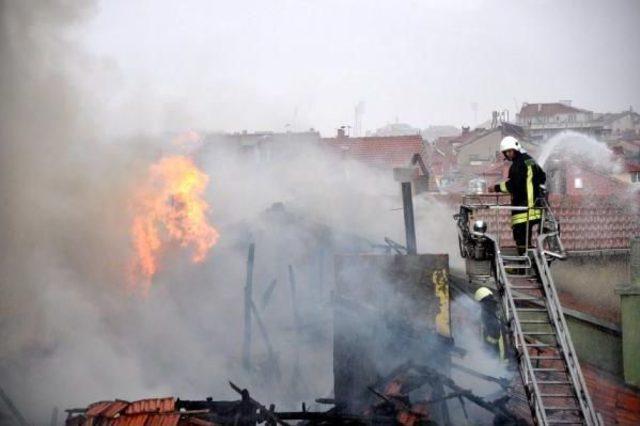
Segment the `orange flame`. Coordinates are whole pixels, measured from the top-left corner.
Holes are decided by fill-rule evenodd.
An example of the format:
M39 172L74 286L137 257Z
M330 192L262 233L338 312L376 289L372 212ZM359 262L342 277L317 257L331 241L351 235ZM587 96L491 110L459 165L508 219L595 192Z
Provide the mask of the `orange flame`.
M163 158L149 168L147 182L136 191L133 205L134 215L131 229L135 256L132 266L131 289L146 295L150 289L151 281L158 268L158 259L168 242L177 241L181 247L191 246L193 250L192 261L196 263L204 260L210 248L215 245L219 237L218 232L208 223L206 215L210 208L202 196L209 182L209 177L195 165L190 158L183 156L171 156Z

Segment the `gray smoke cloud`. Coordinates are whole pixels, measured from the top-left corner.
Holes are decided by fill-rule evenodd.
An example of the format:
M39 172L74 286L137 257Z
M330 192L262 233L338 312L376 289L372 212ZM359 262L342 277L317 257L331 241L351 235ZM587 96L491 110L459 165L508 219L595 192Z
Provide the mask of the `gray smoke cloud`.
M91 16L95 9L93 4L75 5L64 2L2 2L0 20L0 86L2 94L0 105L0 169L3 200L0 210L0 262L2 272L0 310L2 314L0 360L0 382L31 421L46 418L54 404L67 405L83 396L97 397L89 383L100 383L100 388L115 391L125 382L134 388L141 383L137 365L119 348L105 311L110 310L116 318L120 307L111 290L121 279L120 269L128 246L126 231L126 187L122 185L132 174L129 170L135 151L124 151L104 143L96 120L100 115L99 96L85 88L88 82L83 76L100 71L76 46L68 30Z
M54 1L35 4L0 2L0 192L3 198L0 208L0 383L31 422L46 422L53 407L67 408L105 399L131 399L167 395L185 398L236 398L226 385L227 378L249 387L256 398L294 408L302 401L332 394L330 293L333 282L332 255L338 252L364 252L387 237L404 242L399 186L391 176L300 143L288 155L261 164L211 140L193 154L198 164L212 178L206 197L212 206L211 221L222 236L203 264L192 265L187 252L174 248L164 256L148 299L130 298L123 292L130 254L131 187L145 177L148 166L172 149L170 136L157 136L158 131L189 121L189 106L171 102L142 87L123 96L136 101L119 103L112 99L121 88L120 71L80 49L74 39L76 27L96 14L97 6ZM253 357L254 371L248 375L241 364L243 288L248 243L256 242L254 296L283 373L279 381L270 376L266 345L254 324ZM429 197L416 198L418 241L420 252L457 252L453 212ZM172 118L163 129L148 117L149 105ZM296 277L296 310L292 301L289 264ZM132 136L132 130L148 126L145 136ZM277 281L269 301L265 294L272 280Z

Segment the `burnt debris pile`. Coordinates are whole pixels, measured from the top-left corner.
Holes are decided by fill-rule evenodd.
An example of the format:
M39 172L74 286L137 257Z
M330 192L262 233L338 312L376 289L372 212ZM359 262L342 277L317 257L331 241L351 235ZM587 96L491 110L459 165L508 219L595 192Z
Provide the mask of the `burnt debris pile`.
M447 255L429 254L369 254L334 255L335 284L331 297L333 317L333 397L316 398L308 407L303 401L299 410L278 410L271 401L260 401L250 389L228 382L238 396L236 400L189 400L162 398L130 402L118 400L95 403L85 408L67 410L66 426L113 425L175 426L180 425L277 425L298 424L321 425L339 424L360 425L442 425L472 422L484 424L528 424L526 399L509 379L492 377L468 367L471 358L465 349L456 346L451 328L450 283ZM296 387L294 381L279 380L281 369L304 369L304 360L297 359L294 366L277 363L278 347L271 347L265 324L259 319L258 310L247 290L246 311L249 318L254 318L271 355L263 369L272 370L272 386ZM470 385L469 378L490 383L498 390L489 395L480 393ZM247 256L247 287L251 288L251 275L256 252L252 245ZM291 288L295 288L295 271L289 267ZM273 285L269 285L263 298L268 301ZM305 312L296 312L297 323Z

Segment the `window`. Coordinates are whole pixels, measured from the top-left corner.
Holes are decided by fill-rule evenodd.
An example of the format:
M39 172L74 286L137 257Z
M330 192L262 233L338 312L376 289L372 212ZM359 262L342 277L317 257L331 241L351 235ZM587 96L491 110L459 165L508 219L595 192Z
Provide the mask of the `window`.
M574 179L574 188L577 189L583 189L583 182L582 178L578 177Z
M640 172L632 172L630 173L631 177L631 182L635 183L639 183L640 181Z

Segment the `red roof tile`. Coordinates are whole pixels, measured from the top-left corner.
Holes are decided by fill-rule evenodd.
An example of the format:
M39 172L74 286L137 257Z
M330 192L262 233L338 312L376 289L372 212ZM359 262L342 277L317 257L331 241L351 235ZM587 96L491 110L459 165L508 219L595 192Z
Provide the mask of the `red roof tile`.
M108 418L112 418L121 413L129 404L127 401L117 400L112 402L109 407L102 411L100 415Z
M137 414L135 415L127 415L121 416L109 422L109 426L145 426L146 421L149 416L148 414Z
M135 401L129 404L125 411L125 414L150 413L162 413L174 411L175 405L175 399L172 397L168 397L164 398L152 398Z
M623 205L618 204L614 198L610 195L595 197L551 197L552 208L561 225L563 243L568 251L599 250L629 248L629 238L640 235L640 217L637 212L626 210Z
M180 419L180 414L176 413L172 414L161 414L149 415L148 419L145 426L176 426Z
M94 403L90 404L87 408L86 415L89 416L97 416L102 414L102 412L109 408L113 403L113 401L101 401Z
M581 363L582 371L596 409L601 413L605 424L636 425L640 424L640 393L627 386L621 381L614 376L600 370L595 367L585 363Z
M386 137L375 137L353 138L348 137L332 138L326 138L322 140L330 147L340 153L346 158L352 159L363 162L370 165L386 167L390 168L395 167L408 166L414 154L418 153L423 155L425 151L423 141L421 135L406 135L408 136Z

